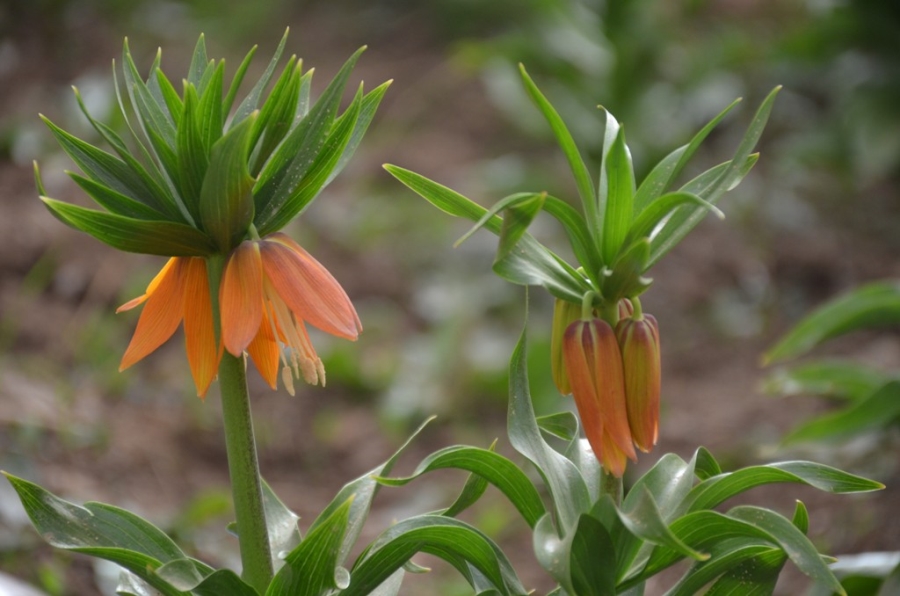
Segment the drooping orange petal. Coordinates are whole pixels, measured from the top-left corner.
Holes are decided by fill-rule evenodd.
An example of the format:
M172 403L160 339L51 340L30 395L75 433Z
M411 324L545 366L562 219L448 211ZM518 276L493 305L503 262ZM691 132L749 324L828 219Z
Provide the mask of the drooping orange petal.
M149 297L156 289L171 269L176 266L177 257L171 257L164 266L153 279L148 286L144 294L129 301L117 308L115 312L118 313L130 310L146 301Z
M263 272L259 248L257 242L243 242L234 250L229 258L220 287L220 302L223 346L234 356L240 356L258 333L263 317Z
M219 362L223 352L222 348L216 345L210 294L205 259L194 256L187 261L184 291L184 327L188 360L199 397L203 398L217 373Z
M601 439L601 450L599 458L604 469L618 478L622 477L626 469L627 462L626 455L618 446L608 434L604 433Z
M155 350L173 335L181 321L184 313L185 278L187 262L185 258L172 258L154 279L151 283L146 294L146 303L141 314L134 334L120 364L119 371L124 370Z
M605 321L593 320L589 326L594 339L594 362L596 393L599 403L599 408L604 418L604 431L631 460L636 461L637 458L628 421L623 364L620 349L613 329Z
M279 295L297 317L330 334L355 341L362 327L355 309L341 286L327 270L301 247L288 237L279 233L271 236L260 244L264 272Z
M256 366L262 377L272 389L277 389L277 380L280 349L274 334L270 317L264 308L261 323L258 328L256 335L246 348L248 353Z

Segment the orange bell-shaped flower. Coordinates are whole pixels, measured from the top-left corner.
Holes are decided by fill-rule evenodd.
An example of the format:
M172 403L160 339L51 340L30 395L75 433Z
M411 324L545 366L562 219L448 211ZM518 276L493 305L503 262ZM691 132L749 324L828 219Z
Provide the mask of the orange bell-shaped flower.
M660 402L661 372L658 325L654 316L645 314L638 318L621 319L616 328L616 332L622 355L628 420L632 436L637 447L644 452L649 452L657 442L658 434Z
M566 371L585 433L596 456L606 471L619 478L623 475L627 466L626 457L636 461L636 455L628 422L622 359L615 334L611 326L601 319L579 320L571 324L566 331L563 343L563 352Z

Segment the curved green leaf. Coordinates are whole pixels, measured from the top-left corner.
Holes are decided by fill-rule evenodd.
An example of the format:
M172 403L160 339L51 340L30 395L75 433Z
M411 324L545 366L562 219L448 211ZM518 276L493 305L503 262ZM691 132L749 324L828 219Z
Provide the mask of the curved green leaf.
M157 210L118 192L106 186L72 172L66 172L93 200L109 212L128 217L145 220L162 220L166 217Z
M426 552L442 558L454 565L463 575L467 575L466 563L470 564L485 576L501 595L522 595L526 593L505 556L493 542L476 529L456 519L442 516L424 515L400 521L380 535L359 558L353 568L349 586L341 592L341 596L363 596L381 584L417 552Z
M176 138L177 172L175 178L178 182L179 190L183 202L195 221L202 221L200 209L201 191L210 163L209 149L200 131L200 118L198 114L200 100L193 85L188 84L185 89L182 115L177 129Z
M611 263L621 249L631 227L634 215L633 203L635 184L631 160L625 140L623 127L619 127L614 139L605 153L599 191L599 205L603 211L602 254L604 263Z
M30 519L45 541L55 547L107 559L129 570L166 596L184 596L183 592L175 588L156 575L155 571L167 562L184 559L185 555L170 538L150 523L127 511L108 505L91 502L78 506L59 498L37 485L3 472L16 491Z
M484 212L484 213L473 226L454 243L454 248L458 247L500 213L522 204L528 204L537 205L537 209L530 209L527 221L523 222L525 224L522 233L525 230L543 206L541 193L534 193L523 192L510 195L501 199ZM504 232L506 223L502 224L498 235L502 236ZM518 237L521 238L521 232ZM539 199L536 203L535 199Z
M570 594L581 596L610 596L616 594L615 587L616 550L608 531L600 521L587 514L581 514L574 528L565 538L560 539L549 515L542 517L535 528L533 539L535 555L542 567Z
M636 241L622 251L611 265L611 270L602 282L601 289L604 298L614 304L621 298L634 297L645 291L652 284L652 279L641 275L649 268L648 263L651 251L651 243L646 237Z
M208 236L195 228L184 224L166 221L148 221L87 209L45 197L40 198L54 215L67 224L90 235L111 246L123 251L166 256L206 256L214 252L215 248Z
M720 577L706 593L706 596L771 596L775 588L780 573L787 559L783 552L779 549L772 549L761 553L740 563Z
M509 379L508 433L511 445L534 464L551 493L562 535L574 528L581 514L590 511L591 501L584 479L574 463L548 445L542 436L535 418L530 393L525 355L526 349L526 336L524 330L511 357Z
M553 196L547 196L544 206L544 210L562 224L572 247L573 252L577 260L583 267L587 276L599 287L599 277L602 267L602 259L598 248L594 243L584 219L581 214L567 203Z
M900 283L883 281L866 285L828 302L811 313L802 320L772 348L764 355L764 362L768 364L801 355L827 340L852 331L866 328L894 326L900 324Z
M283 554L292 551L301 543L302 539L298 526L299 516L289 509L274 492L267 482L262 480L262 492L264 513L272 559L273 569L277 572L284 563Z
M255 148L255 155L254 164L251 170L251 174L258 174L262 166L268 159L273 151L295 123L294 116L299 96L302 62L297 60L296 56L291 56L281 75L273 87L261 109L255 123L250 146Z
M754 506L742 506L731 509L728 513L729 516L757 526L771 534L795 565L804 573L816 581L831 588L836 593L846 596L846 593L840 583L835 577L814 546L799 528L794 526L791 521L772 511Z
M843 399L857 400L869 395L890 381L892 377L866 366L852 362L834 359L826 359L811 362L776 371L765 380L763 390L768 394L785 396L798 395L815 395Z
M323 186L327 186L347 165L358 147L376 113L377 109L387 90L392 83L391 79L372 90L363 97L358 117L353 130L336 164L332 169Z
M285 564L277 573L266 591L266 596L320 596L330 589L344 588L346 571L340 568L340 554L341 546L348 524L352 498L350 498L333 511L327 518L309 532L301 544L285 557Z
M273 56L260 78L245 98L239 105L229 127L235 127L256 110L260 97L267 86L284 50L290 29L286 29ZM240 82L237 74L226 98L226 104L232 102L237 93ZM256 48L253 48L240 67L245 70ZM223 113L228 113L228 109L223 109ZM239 69L242 78L243 72Z
M711 549L712 557L707 561L695 563L687 573L670 590L666 592L664 596L696 596L706 586L715 579L757 557L763 556L768 557L774 553L786 560L782 550L768 545L760 544L751 540L727 540L715 545ZM735 592L734 596L743 596L743 592Z
M882 489L884 485L825 465L804 461L790 461L750 467L708 478L693 488L679 507L679 512L695 511L713 508L734 496L755 487L775 483L791 483L804 484L829 493L844 493L865 492Z
M652 239L654 230L671 214L679 207L685 204L694 203L715 213L720 219L724 219L724 214L716 207L705 201L698 196L693 194L679 191L660 196L647 206L633 221L623 244L627 246L635 240L646 237Z
M545 512L545 508L539 494L527 476L510 460L492 451L466 446L452 446L440 450L428 456L421 462L410 476L401 478L378 478L379 483L395 486L405 485L424 474L435 470L451 468L466 470L482 477L499 489L512 503L521 514L529 526L533 527Z

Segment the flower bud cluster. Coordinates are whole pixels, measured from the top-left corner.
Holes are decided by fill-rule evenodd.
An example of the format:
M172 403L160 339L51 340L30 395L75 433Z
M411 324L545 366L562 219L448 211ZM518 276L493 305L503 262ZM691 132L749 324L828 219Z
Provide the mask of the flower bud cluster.
M624 474L627 459L636 460L635 446L642 451L649 452L657 442L658 434L660 387L661 378L658 323L652 315L642 314L626 299L618 304L620 319L614 329L607 321L592 315L586 318L580 314L580 306L557 300L551 344L554 382L562 393L572 393L587 437L598 459L607 471L618 477Z

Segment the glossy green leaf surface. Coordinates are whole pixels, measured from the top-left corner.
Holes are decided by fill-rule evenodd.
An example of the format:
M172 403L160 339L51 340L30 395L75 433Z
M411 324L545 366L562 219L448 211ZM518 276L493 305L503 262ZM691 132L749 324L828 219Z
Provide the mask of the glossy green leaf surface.
M473 447L455 446L442 449L428 456L421 462L410 476L399 478L378 478L379 482L389 485L400 486L407 484L422 475L435 470L451 468L466 470L482 477L499 489L512 503L532 528L546 511L539 494L527 476L510 460L492 451Z
M284 504L268 484L263 479L262 486L263 505L266 519L266 523L274 570L278 571L284 563L284 555L297 547L301 542L302 538L298 525L299 517Z
M601 522L589 515L583 513L566 537L560 538L554 526L550 515L544 516L536 526L533 538L535 554L539 563L568 593L589 596L608 596L615 595L615 572L616 554L615 547L609 534Z
M852 331L866 328L895 326L900 324L900 284L893 282L875 282L861 287L826 303L804 318L772 348L765 355L765 362L771 363L802 355L827 340Z
M631 227L634 215L633 203L635 190L634 174L628 149L625 143L624 129L620 127L605 155L600 187L600 207L605 209L603 219L602 252L604 263L611 263L621 249Z
M63 222L90 235L111 246L123 251L168 256L205 256L213 253L215 248L209 237L195 228L184 224L165 221L148 221L87 209L45 197L41 197L48 209Z

